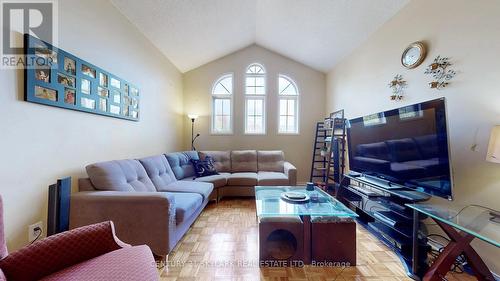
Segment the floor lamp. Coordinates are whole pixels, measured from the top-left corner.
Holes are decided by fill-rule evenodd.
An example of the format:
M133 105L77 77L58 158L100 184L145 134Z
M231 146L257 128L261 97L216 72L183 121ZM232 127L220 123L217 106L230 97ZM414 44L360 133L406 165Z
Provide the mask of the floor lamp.
M198 115L194 114L188 114L188 116L191 120L191 150L196 150L195 146L194 145L195 140L200 136L200 134L196 134L196 136L194 136L194 125L195 121L198 117Z

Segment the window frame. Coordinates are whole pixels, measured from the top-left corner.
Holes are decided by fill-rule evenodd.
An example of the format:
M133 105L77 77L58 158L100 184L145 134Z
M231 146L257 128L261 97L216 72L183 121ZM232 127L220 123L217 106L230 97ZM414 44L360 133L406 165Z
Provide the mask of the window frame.
M279 73L276 80L277 86L277 94L278 98L277 107L277 131L278 135L300 135L300 90L295 80L288 75ZM280 130L281 104L281 100L295 100L295 124L296 128L295 132L283 132ZM290 82L293 87L295 87L297 95L282 95L280 92L280 85L279 87L280 78L283 78Z
M215 81L212 86L210 96L211 101L211 106L210 135L233 135L234 133L234 75L233 71L228 73L225 73L219 76ZM230 124L229 122L230 129L226 131L221 131L215 130L215 102L217 99L230 100ZM232 86L230 90L232 92L228 95L224 94L225 95L218 94L214 94L215 87L223 80L228 77L230 77Z
M262 64L257 62L253 62L248 65L245 69L244 81L244 88L243 92L244 96L244 131L243 130L244 135L259 135L257 136L267 135L267 106L266 108L267 100L267 73L266 69ZM262 112L262 119L263 125L262 123L263 132L248 132L247 127L248 121L247 123L248 111L248 100L262 100L263 105ZM262 77L263 79L264 90L264 94L247 94L247 77ZM263 73L256 74L254 73L248 73L248 71L251 67L257 65L263 70Z

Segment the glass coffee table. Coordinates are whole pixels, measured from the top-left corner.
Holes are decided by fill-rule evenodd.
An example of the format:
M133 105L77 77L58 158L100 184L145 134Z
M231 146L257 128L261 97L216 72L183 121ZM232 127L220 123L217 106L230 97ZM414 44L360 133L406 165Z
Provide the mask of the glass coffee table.
M292 241L292 246L300 249L299 253L293 257L302 261L305 264L310 264L313 250L315 245L312 240L314 234L315 240L322 240L331 235L327 232L332 231L333 223L331 223L328 231L328 223L314 224L314 221L333 222L340 227L343 225L338 222L345 222L345 225L350 224L348 234L354 243L345 243L346 245L352 244L355 249L355 224L352 219L358 216L356 213L348 208L336 199L317 187L312 191L307 191L305 186L256 186L255 191L257 216L259 220L259 240L261 252L268 248L264 243L273 237L273 233L281 231L282 237L286 240ZM282 197L282 194L289 191L305 193L310 198L305 203L293 202ZM313 224L319 226L315 229L319 230L314 232ZM342 229L338 232L340 233L346 229ZM313 223L310 222L313 217ZM289 228L288 233L285 230ZM353 254L355 257L355 250Z

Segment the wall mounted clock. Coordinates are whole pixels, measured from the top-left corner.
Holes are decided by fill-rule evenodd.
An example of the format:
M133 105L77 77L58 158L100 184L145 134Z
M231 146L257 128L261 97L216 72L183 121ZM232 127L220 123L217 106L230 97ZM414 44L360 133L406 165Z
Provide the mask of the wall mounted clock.
M402 65L408 69L412 69L418 66L422 63L426 56L426 49L425 45L421 42L417 42L410 44L404 51L402 55L401 60Z

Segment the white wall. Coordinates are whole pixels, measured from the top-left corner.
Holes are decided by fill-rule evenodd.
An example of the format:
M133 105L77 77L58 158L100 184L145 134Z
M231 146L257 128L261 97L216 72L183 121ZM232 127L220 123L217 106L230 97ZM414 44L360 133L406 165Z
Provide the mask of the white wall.
M96 0L59 0L59 47L139 86L141 93L141 122L134 122L30 103L22 101L24 77L22 71L0 70L0 84L2 88L0 96L0 110L2 117L0 124L1 178L0 193L3 197L5 207L6 233L11 251L27 243L27 225L41 220L45 222L47 214L47 186L60 177L72 176L75 188L77 178L85 175L84 166L92 162L157 154L180 149L183 145L182 122L182 77L179 71L123 16L108 1Z
M201 150L273 149L284 150L286 159L295 165L298 169L298 182L305 182L309 180L315 123L324 119L325 85L325 75L306 66L256 45L253 45L200 67L184 74L184 112L189 113L195 113L200 115L200 119L196 120L196 129L201 135L196 142L196 149ZM266 102L267 120L267 134L263 136L244 135L244 75L247 66L255 62L261 63L266 69L267 98ZM213 84L223 73L234 73L234 119L233 128L234 134L229 136L220 136L210 135L211 88ZM300 92L300 135L277 135L278 107L277 78L280 73L285 74L295 80ZM185 149L190 148L191 130L191 121L185 116Z
M471 1L467 0L413 0L357 50L345 59L327 75L327 111L344 108L350 118L432 99L443 96L447 98L448 120L455 182L454 193L456 206L476 203L500 210L500 165L485 162L485 156L491 127L500 124L500 102L498 54L500 47L500 1L494 0ZM423 73L426 67L437 55L451 57L458 74L449 87L441 91L429 89L427 84L432 78ZM429 46L429 54L422 65L412 70L405 70L400 63L401 53L408 44L420 40L426 40ZM406 97L402 102L389 101L390 90L387 85L397 73L402 74L409 84ZM500 272L500 250L483 242L475 241L474 246L495 272ZM478 152L470 150L473 144L478 144ZM439 198L435 202L442 202Z

